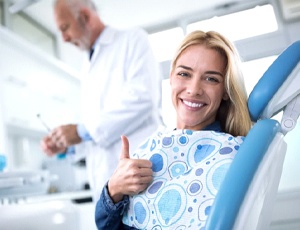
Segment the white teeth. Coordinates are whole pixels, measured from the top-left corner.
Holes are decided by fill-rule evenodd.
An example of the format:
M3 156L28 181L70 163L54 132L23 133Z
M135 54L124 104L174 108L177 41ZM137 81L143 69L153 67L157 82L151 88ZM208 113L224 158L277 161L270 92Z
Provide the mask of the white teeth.
M187 106L194 107L200 107L204 105L201 103L194 103L187 101L183 100L183 103L187 105Z

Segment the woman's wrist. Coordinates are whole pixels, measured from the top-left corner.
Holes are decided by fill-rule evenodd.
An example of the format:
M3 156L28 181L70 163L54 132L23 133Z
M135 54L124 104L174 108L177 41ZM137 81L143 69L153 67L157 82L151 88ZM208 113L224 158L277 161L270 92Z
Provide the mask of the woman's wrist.
M110 182L112 181L108 181L108 183L107 187L108 193L110 197L115 204L121 201L122 200L123 200L124 193L123 195L122 193L117 191L118 190L114 188L117 186L112 186L114 185Z

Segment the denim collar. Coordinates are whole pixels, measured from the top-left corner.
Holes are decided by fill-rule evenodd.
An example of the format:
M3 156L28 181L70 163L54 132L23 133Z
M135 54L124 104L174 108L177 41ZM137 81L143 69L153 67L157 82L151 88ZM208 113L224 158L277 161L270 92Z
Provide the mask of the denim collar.
M221 126L219 121L214 121L214 122L202 129L203 130L210 130L218 132L219 132L223 131L221 130Z
M218 132L222 132L221 126L219 121L214 121L214 122L202 129L202 130L206 130L206 131L208 130ZM177 128L173 129L176 130L177 130Z

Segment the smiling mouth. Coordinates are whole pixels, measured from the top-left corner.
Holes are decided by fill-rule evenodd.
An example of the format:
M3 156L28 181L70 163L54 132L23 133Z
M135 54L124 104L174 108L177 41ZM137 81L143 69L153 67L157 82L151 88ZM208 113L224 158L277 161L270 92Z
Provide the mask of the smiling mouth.
M202 103L197 103L191 102L184 100L182 100L184 104L190 107L195 108L199 108L204 106L204 104Z

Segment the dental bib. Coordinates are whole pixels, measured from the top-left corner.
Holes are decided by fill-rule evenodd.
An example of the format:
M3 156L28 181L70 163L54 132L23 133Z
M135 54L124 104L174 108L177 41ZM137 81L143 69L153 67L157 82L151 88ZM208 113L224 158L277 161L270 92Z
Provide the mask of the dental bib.
M123 217L123 223L127 225L140 229L154 230L165 229L174 229L181 230L189 228L192 229L204 229L205 223L211 207L220 185L239 147L243 141L244 137L234 137L229 134L211 131L174 130L170 131L165 128L159 130L142 145L132 154L131 158L144 159L149 159L152 163L153 177L153 181L146 190L137 195L129 197L130 202L128 210L125 210Z

